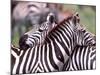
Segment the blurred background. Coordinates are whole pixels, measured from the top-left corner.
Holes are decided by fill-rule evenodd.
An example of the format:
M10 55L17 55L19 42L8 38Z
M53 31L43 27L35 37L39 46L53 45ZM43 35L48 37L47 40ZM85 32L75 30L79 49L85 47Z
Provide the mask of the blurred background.
M63 19L71 15L75 12L77 12L75 11L79 12L81 24L89 31L94 34L96 34L96 8L95 6L81 5L64 4L48 3L43 3L28 1L20 1L12 0L11 3L11 43L16 46L18 47L18 42L20 37L26 32L32 29L35 31L40 27L41 23L44 23L42 22L46 21L46 17L49 12L53 12L55 14L57 23L61 22Z

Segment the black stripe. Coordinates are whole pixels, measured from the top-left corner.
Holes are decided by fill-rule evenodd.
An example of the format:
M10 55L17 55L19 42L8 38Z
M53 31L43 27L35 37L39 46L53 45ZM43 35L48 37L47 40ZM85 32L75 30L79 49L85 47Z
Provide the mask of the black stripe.
M75 68L76 66L77 70L79 70L78 61L77 60L77 56L78 50L75 50L74 57L74 61L76 65Z
M43 56L42 52L43 54L43 46L45 45L42 45L41 48L41 53L40 60L43 67L44 72L46 72L46 71L43 64L43 59L42 61L43 57L41 56Z
M86 37L88 35L84 36L85 40L83 41L87 41L87 39L92 38L90 36Z
M56 38L59 43L61 41L57 38L60 36L56 33L56 35L54 34L51 35L55 37L55 40Z
M35 73L38 67L42 70L42 67L41 69L40 64L39 63L37 67L34 71ZM37 71L37 73L40 73L40 71Z
M87 48L88 52L86 58L86 69L88 69L88 63L89 59L90 49L88 46L88 50Z
M91 53L90 57L91 57L96 54L96 51L95 51Z
M65 44L63 42L61 38L61 36L58 37L61 39L61 42L59 42L61 46L62 45L64 49L68 56L70 56L70 54L69 50ZM63 38L66 40L68 39ZM66 41L67 43L69 42L67 41ZM58 32L57 34L59 35Z
M96 55L90 62L90 69L94 69L93 66L93 64L96 60ZM94 65L96 66L96 64ZM96 68L97 67L95 67L95 68Z
M19 52L18 49L14 47L11 47L12 52L13 50L18 56L20 54L20 50Z
M70 56L69 58L65 63L62 70L65 71L69 71L70 67Z
M67 33L66 37L65 36L62 32L63 31L58 30L62 36L65 40L68 46L70 46L68 39L69 39L69 41L71 37L69 37ZM66 38L67 36L68 38L67 40ZM65 32L65 34L66 34L66 33ZM62 38L61 39L62 41Z
M13 69L13 68L15 64L16 59L12 54L11 57L11 74Z
M39 51L39 47L37 47L36 51L37 49L36 59L32 69L30 71L31 74L38 60Z
M67 33L67 31L64 30L64 29L62 29L64 33L67 34L65 35L61 32L62 35L67 43L69 47L71 42L73 40L71 39L72 37L71 34L70 35ZM68 37L68 39L65 38ZM69 41L68 40L69 39ZM70 43L69 43L70 42Z
M34 39L35 42L31 41L33 40L28 40L30 41L34 44L32 45L36 44L36 40Z
M50 43L49 46L49 57L51 64L55 69L59 69L57 65L56 65L54 61L52 51L52 47ZM54 50L55 50L55 49L54 48Z
M60 47L59 48L55 41L53 41L54 43L55 53L57 58L63 63L64 63L64 58L62 53ZM60 41L59 43L61 44ZM62 43L62 45L63 45L63 44Z
M83 50L82 48L83 52L82 61L83 59L82 63L83 61L83 70L85 70L85 66L84 63L85 59L84 58L86 57L84 57L86 53L86 48L85 46Z
M81 63L81 59L82 55L81 57L82 52L82 48L83 48L82 46L79 50L78 48L79 54L79 68L81 71L82 67Z
M16 70L16 74L19 74L20 67L22 63L23 58L26 52L25 50L23 54L19 59L19 62Z
M44 52L45 57L44 55L45 63L49 71L50 73L51 71L48 65L47 58L47 44L46 42L44 49L45 54ZM50 49L50 46L49 47Z
M76 70L75 67L74 62L73 61L77 59L72 58L76 56L74 55L77 49L76 50L77 46L73 51L70 57L70 61L73 69Z
M26 65L28 61L29 55L31 50L29 50L27 55L26 58L25 62L23 66L23 73L25 74L26 73L25 68L26 70Z
M33 51L30 63L29 64L28 70L29 72L32 65L32 63L34 56L35 52L35 48L32 49Z
M73 35L74 34L72 29L70 28L72 28L71 25L67 25L66 27L65 25L63 26L66 30L66 32L67 30L72 37Z

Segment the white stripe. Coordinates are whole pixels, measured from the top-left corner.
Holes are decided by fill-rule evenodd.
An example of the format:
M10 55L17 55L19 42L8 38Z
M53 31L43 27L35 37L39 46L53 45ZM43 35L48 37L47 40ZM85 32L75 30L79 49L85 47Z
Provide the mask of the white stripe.
M40 72L45 72L43 71L38 67L37 68L35 72L36 74L38 70Z
M83 54L84 50L82 48L81 57L80 55L81 64L82 70L83 68ZM78 52L80 49L81 48L78 48Z
M36 68L37 68L38 64L38 62L37 62L32 71L32 73L34 73Z
M32 38L28 38L28 40L30 40L34 42L39 43L41 41L38 39L41 39L34 36L34 39L32 39L33 37ZM34 41L35 38L36 41ZM40 37L40 36L39 35L39 37Z
M63 63L58 60L56 56L54 46L53 42L51 42L52 50L53 57L54 61L59 68L59 71L63 65ZM57 44L59 46L62 51L63 49L56 40L55 38L56 45Z
M14 57L18 58L17 52L16 54L13 50L12 51L11 49L11 53Z
M39 45L39 54L38 58L39 60L38 61L40 65L40 66L42 69L43 70L44 69L42 65L40 59L41 61L41 52L42 48L41 50L41 45Z
M70 27L71 26L62 26L63 30L66 31L66 32L69 36L73 35L72 30Z
M47 45L47 61L49 68L50 66L51 71L54 71L55 70L51 64L50 61L49 56L49 52L50 48L48 47L48 43Z
M94 59L92 58L96 57L96 53L94 54L89 58ZM91 47L92 49L93 54L96 50L96 49L93 48L95 47Z
M59 36L60 36L59 33L60 35L59 31L58 34L56 34L58 32L56 31L55 30L56 33L54 33L54 34L59 40L61 43L61 40Z
M33 67L36 60L37 52L37 46L34 48L35 52L34 57L32 62L30 70L32 70Z
M80 58L79 53L80 51L77 51L76 58L77 64L79 69L79 59L80 61L79 56Z
M71 48L69 47L68 46L68 45L64 38L63 37L61 33L60 35L67 48ZM66 36L65 36L69 44L71 45L71 43L68 37ZM61 32L65 35L66 35L63 31ZM70 49L69 53L71 51ZM71 36L70 38L72 38Z
M65 29L67 28L61 27L67 32L62 31L62 32L69 42L70 46L71 45L69 48L71 49L71 46L73 47L73 42L69 40L69 39L65 33L67 33L72 41L73 39L72 35L71 37L72 33L71 34ZM66 47L68 48L68 46ZM70 31L71 33L71 30Z
M84 65L87 65L86 64L86 60L87 56L86 57L88 50L88 48L86 48L84 58ZM83 68L87 69L86 66L83 66L85 67Z
M71 19L69 22L71 27L72 27L73 30L75 27L75 23L74 25Z
M12 73L15 74L16 74L16 72L19 62L19 57L17 57L14 65Z
M44 50L45 45L43 45L42 51L43 49L42 53L43 57L42 55L43 60L42 58L43 62L43 65L47 73L48 72L49 72L45 63L45 61L44 57L46 57L44 55L46 54ZM45 48L45 50L46 50L46 49ZM48 51L48 50L47 49L47 51Z
M32 48L29 56L28 61L26 65L26 73L30 73L28 71L29 66L32 56L33 50L35 49Z
M19 73L23 73L24 64L26 60L27 55L30 49L28 49L25 54L22 61L21 65L19 69Z
M16 59L12 72L14 74L16 74L17 66L18 68L19 60L21 58L19 58L23 53L23 52L22 50L19 56L17 56L13 55L17 58ZM14 53L13 52L13 54L14 54Z
M92 59L97 55L95 54L93 55L91 56L93 57L89 57Z
M90 36L90 35L86 33L85 35L84 33L85 39Z
M74 67L73 70L78 70L77 69L75 61L77 59L74 59L75 55L75 51L72 57L72 62ZM74 69L74 68L75 68L76 69Z
M96 69L96 61L94 61L93 64L93 69Z
M72 30L74 30L74 28L71 26L72 25L66 22L67 25L64 25L66 28L64 29L69 30L71 32L71 36L73 33L72 33ZM67 26L68 25L68 26Z
M58 43L56 39L55 40L55 41L59 47L61 52L62 52L64 58L64 62L66 62L67 61L69 56L67 55L63 47L64 46L60 46L62 45ZM67 46L67 43L65 41L62 35L61 36L61 37L65 45ZM67 48L68 48L69 47L67 47Z
M91 62L91 57L90 57L92 52L91 48L88 47L88 50L90 50L88 60L88 69L91 69L90 65L91 67L90 60Z

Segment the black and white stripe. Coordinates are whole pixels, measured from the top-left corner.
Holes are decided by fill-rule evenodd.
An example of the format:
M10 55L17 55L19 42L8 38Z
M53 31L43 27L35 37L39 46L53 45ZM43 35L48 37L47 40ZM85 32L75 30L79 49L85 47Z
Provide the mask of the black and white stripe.
M89 70L96 69L96 49L95 45L93 46L76 46L68 60L65 64L63 70L64 70L67 71L65 70L69 71L82 70Z
M14 74L29 73L41 72L62 71L63 69L63 67L65 63L68 59L74 49L77 45L84 46L84 45L88 45L86 42L88 41L83 39L87 36L85 36L85 31L83 31L82 29L76 28L80 26L76 26L79 25L77 17L77 13L76 15L74 15L65 20L52 30L51 31L46 37L44 43L41 45L42 44L38 45L34 46L36 47L29 48L26 50L22 50L20 51L21 53L19 57L17 58L15 59L17 59L12 70L13 75ZM93 45L94 41L92 37L87 37L92 39L89 44L90 46L91 42Z
M33 46L41 44L45 41L44 40L50 31L57 25L55 21L55 17L53 13L49 13L47 17L47 18L46 22L42 23L40 27L37 31L34 32L34 29L33 29L26 33L20 38L19 42L19 46L21 50L26 50L31 47L35 47Z

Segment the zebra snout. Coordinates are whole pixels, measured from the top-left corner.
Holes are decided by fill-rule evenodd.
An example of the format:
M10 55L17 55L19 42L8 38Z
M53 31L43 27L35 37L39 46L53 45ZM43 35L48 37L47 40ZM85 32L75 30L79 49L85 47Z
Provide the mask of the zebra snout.
M26 42L28 38L28 35L26 34L22 36L19 41L19 46L20 50L26 50L30 47Z
M27 50L29 47L29 45L25 45L25 44L21 46L18 48L21 50Z

